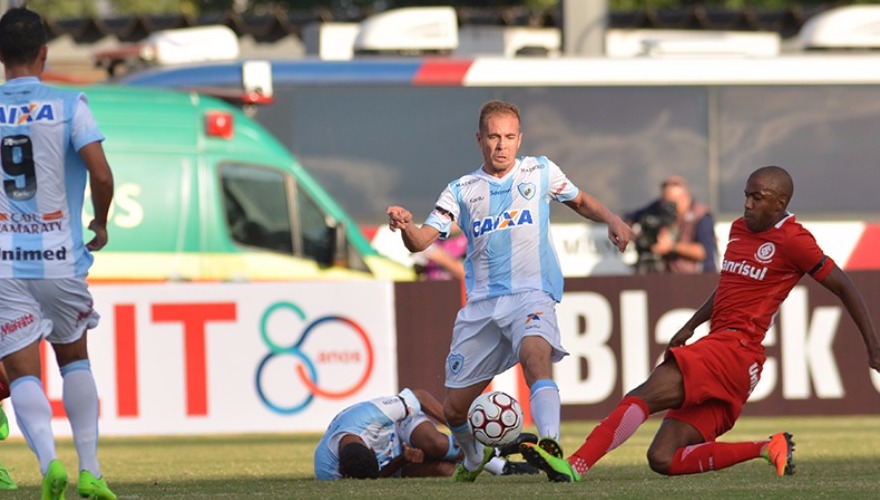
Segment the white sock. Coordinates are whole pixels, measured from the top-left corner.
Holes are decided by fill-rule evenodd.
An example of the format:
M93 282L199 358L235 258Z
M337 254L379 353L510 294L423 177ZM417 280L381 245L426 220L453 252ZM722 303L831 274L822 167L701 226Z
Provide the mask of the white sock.
M464 458L463 463L466 469L473 471L478 468L483 459L483 445L474 438L467 423L450 428L452 434L464 453Z
M561 402L558 388L555 382L549 379L542 379L534 382L530 390L530 405L532 417L538 430L539 437L549 437L558 440L559 438Z
M85 470L100 478L101 473L97 458L98 430L98 396L95 382L88 360L80 360L61 367L61 372L63 379L63 402L71 428L76 449L79 459L79 471Z
M484 467L484 469L494 475L502 475L506 461L506 460L499 457L493 457L487 463Z
M51 461L57 458L53 433L51 426L52 411L48 400L43 390L41 381L37 377L31 376L24 376L12 382L10 399L14 407L17 423L29 446L37 456L42 476L46 474Z

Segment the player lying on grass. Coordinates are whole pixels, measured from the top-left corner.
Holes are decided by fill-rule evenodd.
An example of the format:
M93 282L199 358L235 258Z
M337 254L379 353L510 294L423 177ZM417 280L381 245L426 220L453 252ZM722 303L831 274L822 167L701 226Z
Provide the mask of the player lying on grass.
M870 367L880 372L880 344L862 295L844 272L818 247L814 238L787 210L793 191L793 182L789 174L779 166L761 167L751 174L746 184L744 216L732 223L718 284L708 299L670 340L665 358L644 383L628 393L615 410L593 430L581 447L566 460L551 456L538 447L523 445L520 449L529 462L544 470L552 481L578 481L602 457L628 439L650 414L669 409L646 455L651 469L663 475L680 475L718 470L752 459L764 457L774 466L778 475L793 474L792 454L794 447L789 433L780 432L763 441L732 443L717 442L716 438L732 428L751 392L759 381L765 357L762 341L780 305L804 274L808 274L840 298L859 330L866 347ZM686 346L696 327L709 320L710 334Z
M461 450L451 436L439 431L433 421L443 421L442 405L426 391L405 389L400 394L362 402L345 409L333 419L316 449L314 463L316 479L321 480L334 480L343 478L370 479L382 477L412 477L451 476L461 458ZM525 463L511 462L496 456L485 468L496 475L538 473L538 470ZM537 436L525 434L521 440L537 441ZM503 453L517 452L516 447Z

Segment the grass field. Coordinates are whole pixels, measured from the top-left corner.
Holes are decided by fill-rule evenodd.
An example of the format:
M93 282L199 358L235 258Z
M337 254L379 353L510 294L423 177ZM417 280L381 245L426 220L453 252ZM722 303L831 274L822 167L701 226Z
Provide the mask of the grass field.
M723 440L728 441L758 440L782 429L794 433L796 475L778 478L764 460L754 460L719 472L679 477L663 477L650 471L643 456L660 420L652 418L626 443L606 457L587 476L586 482L578 484L548 483L543 475L494 477L484 472L474 484L455 484L447 479L398 479L320 483L313 479L312 458L318 434L235 435L202 437L104 438L99 449L104 472L119 498L282 498L417 498L423 499L592 497L607 498L848 498L880 498L880 416L872 417L802 418L744 418ZM21 439L12 439L0 445L0 457L21 488L14 492L0 491L0 499L40 497L40 478L35 458ZM577 447L595 422L576 422L563 425L563 446L568 453ZM67 492L68 498L77 498L74 487L76 460L71 440L59 441L59 457L68 468L72 483Z

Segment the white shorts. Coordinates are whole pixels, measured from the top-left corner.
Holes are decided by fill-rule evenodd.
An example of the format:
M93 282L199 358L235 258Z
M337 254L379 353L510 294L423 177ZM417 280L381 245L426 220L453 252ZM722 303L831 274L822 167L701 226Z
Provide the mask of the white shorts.
M528 291L469 303L459 311L454 325L452 342L446 364L446 388L462 388L486 381L514 366L519 360L519 351L523 338L530 336L541 336L554 348L551 356L552 362L558 362L569 353L562 348L555 310L556 303L548 293L541 291Z
M416 414L409 416L396 425L401 441L412 447L411 437L413 431L423 423L428 422L436 427L433 422L425 413L421 411Z
M77 341L85 331L97 327L100 317L93 308L93 302L84 277L76 278L42 280L0 279L0 334L0 359L20 350L38 340L44 338L54 344L67 344Z

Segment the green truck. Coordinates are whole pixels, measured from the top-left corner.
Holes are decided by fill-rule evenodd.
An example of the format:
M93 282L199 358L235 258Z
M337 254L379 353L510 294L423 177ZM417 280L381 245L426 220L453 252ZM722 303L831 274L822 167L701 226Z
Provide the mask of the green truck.
M116 189L109 224L110 244L98 253L89 277L90 281L261 281L379 279L412 280L413 271L379 254L363 236L355 223L285 148L271 134L236 107L218 99L191 92L98 85L71 89L85 92L100 128L107 138L103 144L115 176ZM91 220L90 204L87 200L83 221Z

